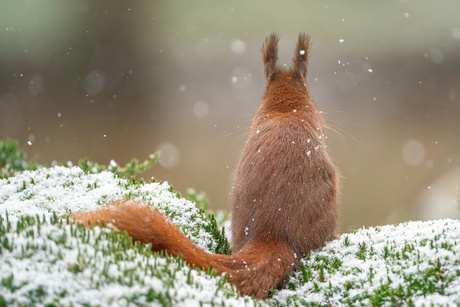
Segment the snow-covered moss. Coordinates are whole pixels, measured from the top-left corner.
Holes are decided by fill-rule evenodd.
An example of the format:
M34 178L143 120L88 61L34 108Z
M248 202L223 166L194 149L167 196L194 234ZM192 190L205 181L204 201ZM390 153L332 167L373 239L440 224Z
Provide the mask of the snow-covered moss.
M460 305L460 222L456 220L439 220L423 222L409 222L395 226L391 225L359 230L352 234L343 234L339 240L331 241L322 249L303 259L301 270L289 278L287 289L280 291L274 295L273 299L279 302L281 306L306 305L317 305L383 306L396 306L407 305L411 306L450 305Z
M22 216L14 223L0 217L0 281L2 286L0 292L0 305L16 305L29 306L33 305L68 306L74 305L95 306L118 305L125 306L144 306L148 304L168 306L177 305L187 306L213 302L218 305L223 303L237 305L243 304L249 299L238 297L235 289L222 278L209 275L189 268L181 260L152 254L148 247L140 244L133 244L131 238L125 233L97 227L92 229L65 223L56 216L49 218Z
M214 219L175 192L167 183L147 183L117 178L112 172L89 174L79 168L54 167L19 173L15 176L0 180L0 305L101 306L145 306L198 306L202 305L249 306L267 305L278 306L335 306L452 305L460 305L460 222L453 220L415 222L359 230L354 233L344 235L302 260L301 269L288 278L285 289L273 291L271 298L265 301L255 301L248 297L240 297L233 286L225 283L225 279L189 268L183 261L151 253L148 247L134 244L126 234L107 228L88 229L66 223L66 217L72 212L93 210L106 205L112 200L130 198L145 201L165 213L199 246L210 252L228 252L228 243L217 227Z
M161 212L165 213L199 246L208 251L228 253L228 244L225 238L217 230L217 224L200 209L191 202L181 197L166 182L162 183L157 182L147 183L139 182L118 178L111 172L103 172L96 174L88 174L77 167L68 167L57 166L49 169L45 168L34 171L24 171L20 175L6 179L0 180L0 215L8 212L10 219L14 219L25 214L30 215L43 215L50 216L54 213L63 217L73 212L88 211L97 209L113 200L120 199L134 199L146 202L158 208Z
M204 249L211 252L228 252L228 242L217 229L215 221L189 201L180 197L167 183L141 183L118 178L112 173L87 174L77 167L58 167L22 172L16 176L0 180L0 286L0 305L27 305L44 304L68 306L73 304L90 306L119 305L181 305L185 306L212 303L239 306L251 299L239 297L234 287L225 282L225 278L213 276L190 268L180 260L151 253L147 247L132 243L131 238L124 233L100 228L88 229L66 223L66 216L73 212L93 210L105 205L112 200L129 198L145 201L171 217L173 221L191 240Z

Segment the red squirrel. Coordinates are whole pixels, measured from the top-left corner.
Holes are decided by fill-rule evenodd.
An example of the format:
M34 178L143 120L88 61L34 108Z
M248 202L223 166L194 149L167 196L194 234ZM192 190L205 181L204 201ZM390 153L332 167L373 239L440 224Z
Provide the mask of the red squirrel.
M291 68L285 69L277 65L277 48L279 37L272 33L264 42L262 49L266 85L261 104L252 122L251 131L234 174L231 198L233 206L232 225L234 254L230 255L210 254L195 245L159 211L132 201L117 201L105 209L76 215L74 220L86 224L109 223L124 230L136 241L152 244L152 251L165 251L174 256L181 255L188 264L206 270L211 266L220 274L226 273L229 281L244 295L252 295L256 298L266 298L270 290L284 286L285 277L299 267L301 258L323 245L325 241L331 239L335 231L337 220L338 173L325 148L322 116L313 103L307 87L307 77L309 53L309 37L300 33Z

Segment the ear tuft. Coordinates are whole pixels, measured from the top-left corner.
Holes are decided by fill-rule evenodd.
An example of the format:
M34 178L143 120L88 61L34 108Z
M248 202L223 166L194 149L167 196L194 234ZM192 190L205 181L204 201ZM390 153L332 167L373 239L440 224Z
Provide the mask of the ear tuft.
M295 53L293 59L294 68L293 69L296 77L301 77L305 82L307 79L308 67L308 63L310 51L310 40L309 36L305 35L304 33L300 33L299 36L297 45Z
M279 38L276 33L272 33L271 35L267 37L262 47L262 57L264 65L264 69L265 75L267 82L271 80L277 75L278 69L277 65L278 55L278 44Z

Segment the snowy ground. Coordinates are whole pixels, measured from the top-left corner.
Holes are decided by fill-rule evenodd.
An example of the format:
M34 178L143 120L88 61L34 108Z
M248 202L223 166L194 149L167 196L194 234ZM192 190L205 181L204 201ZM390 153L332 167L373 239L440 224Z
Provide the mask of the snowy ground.
M153 254L145 247L132 244L126 235L109 229L87 229L66 223L65 218L71 212L94 210L114 199L134 198L148 202L166 213L199 246L211 252L216 250L215 238L209 229L210 221L195 206L172 191L167 183L136 183L115 177L112 173L86 174L78 168L55 167L31 172L27 171L7 179L0 180L0 305L29 305L146 306L185 306L216 305L234 306L273 305L351 305L355 306L432 305L460 305L460 222L455 220L415 222L359 230L354 233L342 235L340 239L330 242L322 249L303 259L301 270L289 277L285 289L273 292L272 298L264 302L257 302L247 297L240 297L232 287L219 277L211 276L189 268L182 261Z

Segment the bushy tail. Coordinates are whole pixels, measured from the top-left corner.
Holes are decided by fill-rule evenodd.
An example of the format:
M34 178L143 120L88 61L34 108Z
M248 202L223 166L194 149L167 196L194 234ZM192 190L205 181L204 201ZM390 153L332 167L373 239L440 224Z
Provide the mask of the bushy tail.
M220 274L227 273L228 281L236 285L237 289L244 295L252 295L258 299L267 297L269 290L280 287L284 284L285 276L293 271L298 266L299 261L293 251L283 242L274 240L249 242L240 251L233 255L210 254L195 245L166 217L157 210L132 201L115 201L112 205L104 209L74 215L75 221L86 225L111 224L125 231L136 241L152 245L152 251L165 251L175 257L181 255L188 264L207 271L211 266Z

